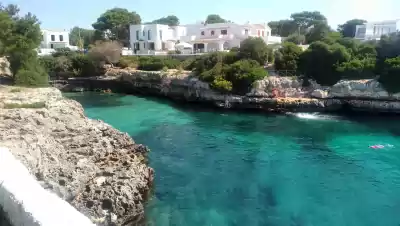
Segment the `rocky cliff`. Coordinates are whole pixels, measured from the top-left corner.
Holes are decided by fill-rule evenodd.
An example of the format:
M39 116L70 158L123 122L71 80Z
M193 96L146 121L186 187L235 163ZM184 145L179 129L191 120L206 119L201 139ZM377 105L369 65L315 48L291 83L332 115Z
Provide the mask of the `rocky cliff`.
M98 225L135 225L144 219L144 203L153 181L153 170L146 165L146 155L149 150L144 146L136 143L126 134L120 132L102 121L89 119L84 114L82 106L75 101L63 98L60 91L54 88L29 89L0 86L0 146L8 147L17 158L24 164L43 186L63 198Z
M66 84L59 87L63 90L70 91L80 87L84 90L105 89L111 88L114 91L128 93L140 93L165 96L177 100L208 103L219 107L228 108L260 109L268 111L335 111L343 108L356 110L382 112L400 112L400 94L390 94L386 92L376 80L363 80L341 81L331 87L323 87L310 80L308 85L304 86L302 80L294 77L284 77L270 76L255 83L252 89L246 96L228 95L219 93L210 89L209 84L201 81L195 76L188 72L177 71L171 70L167 72L153 72L141 71L130 69L111 69L102 77L70 80Z

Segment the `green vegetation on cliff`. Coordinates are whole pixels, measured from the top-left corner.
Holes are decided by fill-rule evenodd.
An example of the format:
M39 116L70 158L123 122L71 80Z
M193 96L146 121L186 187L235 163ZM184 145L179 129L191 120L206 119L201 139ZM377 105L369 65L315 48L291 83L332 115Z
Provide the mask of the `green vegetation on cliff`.
M36 49L39 45L42 39L42 35L41 33L38 19L30 13L23 16L19 16L19 8L15 5L10 4L6 6L0 5L0 52L1 56L6 56L10 64L11 70L14 76L14 81L16 85L33 87L40 86L48 86L48 75L42 66L38 63L38 59Z

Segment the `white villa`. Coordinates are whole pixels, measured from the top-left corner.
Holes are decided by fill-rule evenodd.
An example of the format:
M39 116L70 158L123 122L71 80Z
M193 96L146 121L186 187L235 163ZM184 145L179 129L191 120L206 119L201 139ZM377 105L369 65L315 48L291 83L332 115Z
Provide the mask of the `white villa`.
M389 20L387 21L373 22L369 22L362 25L357 25L356 28L355 39L362 40L362 41L373 40L379 40L383 34L384 35L385 35L399 31L400 31L400 20Z
M54 49L60 48L64 48L77 49L77 47L75 46L71 46L69 43L69 32L67 31L60 31L42 29L43 38L42 41L38 50L39 55L46 55L50 54L56 50Z
M181 39L179 38L186 35L186 28L182 26L177 26L171 27L167 25L155 24L144 24L140 25L130 25L130 40L131 48L137 53L154 53L158 51L168 51L175 50L175 43Z
M271 30L267 24L252 24L248 23L243 25L232 23L224 23L210 24L199 23L195 24L178 26L172 26L156 24L140 25L130 25L130 40L132 49L138 54L155 54L167 51L172 51L177 49L196 53L199 52L222 51L231 49L233 47L239 47L241 42L242 41L249 37L260 37L268 44L272 44L281 43L281 37L271 36Z

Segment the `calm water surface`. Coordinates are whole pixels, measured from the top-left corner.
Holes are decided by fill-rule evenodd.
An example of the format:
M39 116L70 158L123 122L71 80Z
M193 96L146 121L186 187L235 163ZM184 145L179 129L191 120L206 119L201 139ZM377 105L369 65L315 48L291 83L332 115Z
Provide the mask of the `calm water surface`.
M130 134L136 142L148 145L151 149L150 162L156 173L155 184L155 193L147 207L148 224L158 226L232 226L400 226L400 137L400 119L391 117L382 118L362 117L349 119L330 116L271 116L237 113L229 113L217 112L189 106L177 107L168 102L140 97L89 93L82 94L65 94L83 104L88 117L103 120L117 128ZM374 150L368 147L377 144L385 145L384 149Z

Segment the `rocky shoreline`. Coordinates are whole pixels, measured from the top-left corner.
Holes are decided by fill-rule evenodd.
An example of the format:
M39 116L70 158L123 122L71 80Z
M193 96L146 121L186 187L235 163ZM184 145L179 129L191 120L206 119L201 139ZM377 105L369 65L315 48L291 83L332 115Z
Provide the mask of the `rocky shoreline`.
M245 96L218 93L209 88L209 84L201 81L190 73L174 70L163 72L151 72L128 69L109 69L104 76L87 78L77 78L59 81L55 81L53 85L61 90L66 92L79 91L110 90L117 93L155 95L169 98L177 101L203 103L211 106L228 109L253 109L270 112L334 112L343 110L360 111L375 113L400 113L400 94L388 94L376 80L364 80L342 81L331 87L324 87L312 82L308 87L303 87L303 82L296 78L270 76L262 81L257 81L253 89ZM279 94L278 98L273 97L273 92L277 90Z
M147 147L136 143L126 133L122 133L104 122L87 118L84 114L83 108L78 102L64 98L59 90L52 88L46 88L34 89L0 86L0 146L9 148L13 155L23 163L41 184L45 188L55 193L60 197L68 202L98 225L137 225L144 221L144 206L153 183L153 169L147 166Z

